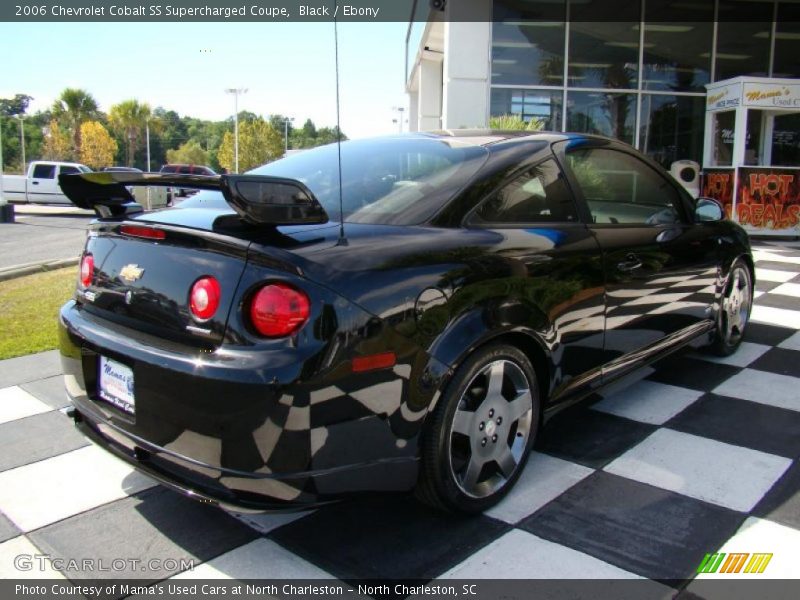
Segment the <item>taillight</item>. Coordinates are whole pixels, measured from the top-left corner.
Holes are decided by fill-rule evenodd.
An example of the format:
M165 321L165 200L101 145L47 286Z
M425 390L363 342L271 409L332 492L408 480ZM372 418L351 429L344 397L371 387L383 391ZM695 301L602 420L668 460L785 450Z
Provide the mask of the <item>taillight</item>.
M190 308L192 313L197 319L206 320L212 317L215 313L219 306L221 293L219 283L214 277L206 276L196 281L191 288L190 297Z
M166 238L166 232L162 230L144 226L124 225L120 227L120 232L125 235L147 239L162 240Z
M83 288L87 288L92 284L94 273L94 262L92 254L85 254L81 260L80 269L80 284Z
M266 337L281 337L289 335L297 330L308 320L310 312L310 302L305 293L288 285L280 283L273 283L262 287L251 300L250 307L250 318L252 325L258 333Z

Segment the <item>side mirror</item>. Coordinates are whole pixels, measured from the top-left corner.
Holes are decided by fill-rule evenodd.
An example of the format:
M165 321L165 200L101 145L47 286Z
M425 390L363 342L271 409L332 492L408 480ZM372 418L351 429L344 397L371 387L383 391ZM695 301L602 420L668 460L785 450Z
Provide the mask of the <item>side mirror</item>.
M723 206L715 199L704 197L699 197L696 202L694 213L696 222L713 222L720 221L725 219L725 214Z

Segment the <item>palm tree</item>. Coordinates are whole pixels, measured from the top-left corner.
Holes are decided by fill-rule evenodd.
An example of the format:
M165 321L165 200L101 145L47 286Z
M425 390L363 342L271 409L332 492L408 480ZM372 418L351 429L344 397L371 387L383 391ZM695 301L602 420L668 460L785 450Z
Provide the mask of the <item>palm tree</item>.
M126 144L126 166L133 166L135 151L144 129L152 114L150 107L147 103L140 103L134 99L130 99L110 107L109 120L111 127L124 137Z
M72 132L75 156L79 155L81 143L80 126L85 121L96 119L99 111L97 102L89 92L76 88L66 88L54 103L52 109L52 113L54 118L63 122L69 127Z

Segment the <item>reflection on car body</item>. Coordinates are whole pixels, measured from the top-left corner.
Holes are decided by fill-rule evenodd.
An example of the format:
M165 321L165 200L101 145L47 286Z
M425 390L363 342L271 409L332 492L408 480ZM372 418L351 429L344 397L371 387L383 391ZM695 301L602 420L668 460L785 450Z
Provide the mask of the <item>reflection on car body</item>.
M545 418L611 381L690 342L707 343L717 353L732 353L740 344L752 303L753 267L748 238L712 201L693 199L656 164L620 142L577 134L470 132L425 133L341 144L341 179L336 145L289 156L244 175L214 178L221 191L203 190L176 208L148 214L128 214L117 206L117 217L95 221L86 246L77 294L61 311L61 353L76 422L91 439L167 485L210 502L256 510L316 505L358 492L416 489L420 498L438 507L467 512L483 511L513 487ZM111 359L132 382L131 411L103 400L97 375L100 360ZM258 194L277 181L297 190L277 199ZM133 283L119 278L120 270L131 263L144 271ZM256 204L285 201L283 212L264 212ZM314 224L291 224L300 204ZM254 217L260 214L288 215L271 224Z

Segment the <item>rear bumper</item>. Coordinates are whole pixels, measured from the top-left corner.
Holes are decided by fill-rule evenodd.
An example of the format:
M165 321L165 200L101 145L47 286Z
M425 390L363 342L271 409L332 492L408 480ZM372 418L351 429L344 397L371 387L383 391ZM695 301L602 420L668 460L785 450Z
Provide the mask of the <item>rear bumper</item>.
M411 366L399 365L400 369L317 380L307 373L318 356L291 361L285 351L220 351L205 354L103 321L70 302L60 312L61 355L67 392L74 406L75 424L89 439L165 485L195 499L241 511L295 510L326 503L358 492L411 490L417 478L417 440L427 405L413 412L406 403ZM97 397L97 366L100 355L126 364L134 373L136 416L127 414Z

